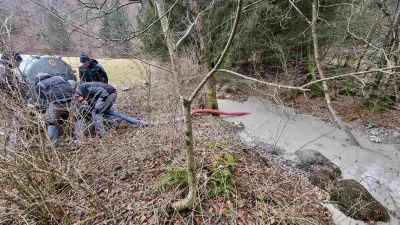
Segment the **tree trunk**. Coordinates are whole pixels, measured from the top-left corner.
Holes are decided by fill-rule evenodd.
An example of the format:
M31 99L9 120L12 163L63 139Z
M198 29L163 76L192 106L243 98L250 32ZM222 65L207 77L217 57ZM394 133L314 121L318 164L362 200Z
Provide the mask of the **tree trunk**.
M174 76L177 87L176 85L176 90L178 95L182 94L182 84L183 82L180 69L180 65L177 51L175 49L175 39L173 33L170 28L169 25L169 21L167 16L165 16L160 19L161 23L168 50L169 52L172 69L173 72L175 77ZM166 10L165 6L166 6L165 0L155 0L154 2L156 6L158 13L159 17L163 16L165 14Z
M194 159L193 141L191 109L191 102L185 99L182 99L182 103L184 116L184 124L185 132L184 130L185 138L185 145L187 152L187 160L188 180L189 194L183 199L173 203L172 208L179 211L187 208L193 205L196 194L196 187L197 189L196 182L195 171L196 171Z
M400 62L399 61L398 50L399 52L400 33L399 29L400 23L400 13L399 11L396 15L394 29L394 40L393 47L391 51L391 52L393 56L394 66L398 66ZM400 76L398 68L393 70L394 74L394 89L397 103L400 103L400 88L399 90L400 84ZM399 8L400 4L400 3L398 3L397 8Z
M196 185L196 167L194 159L193 137L191 115L191 105L193 101L199 92L208 81L214 74L223 60L232 41L237 29L238 22L240 19L240 14L242 7L242 0L238 0L238 4L236 12L236 16L230 36L222 53L215 66L195 89L192 93L188 99L182 98L182 103L184 116L185 138L185 144L187 152L187 160L188 180L189 192L187 196L183 199L173 203L172 206L175 210L182 210L187 208L193 205L196 195L197 186Z
M207 83L207 102L206 107L207 109L211 109L218 110L218 105L216 93L216 84L217 82L215 76L213 76L215 75L211 76ZM218 114L214 114L217 116L218 116Z
M211 70L208 65L212 63L211 62L209 51L209 48L207 47L206 34L204 26L204 22L202 17L199 17L195 26L197 34L199 41L199 61L202 74L203 72ZM216 93L216 79L214 75L207 81L207 104L204 106L209 109L213 109L218 110L218 105ZM201 10L199 0L191 0L190 4L192 11L197 15L201 14Z
M389 11L384 7L389 3L385 2L383 6L383 4L378 4L379 9L380 8L384 15L390 23L390 29L386 35L384 46L385 51L381 53L381 60L380 65L385 65L385 67L392 66L397 66L395 65L391 65L391 60L396 57L393 56L398 53L394 51L394 47L396 46L396 42L398 30L398 26L400 25L400 19L397 11L400 5L400 2L398 1L393 17L393 22ZM381 74L383 73L378 73L378 79L376 84L379 84L379 88L386 94L387 89L389 85L391 74L389 73Z
M317 36L316 25L317 20L318 16L317 9L318 11L317 4L317 0L313 0L312 5L312 14L311 29L314 48L314 55L317 68L318 71L321 79L325 79L325 75L322 66L321 60L319 54L319 49ZM351 132L349 128L343 123L341 119L337 113L333 108L330 95L329 94L329 90L328 85L326 81L323 81L322 84L327 105L336 122L337 122L341 129L345 131L352 145L356 146L360 146L360 144L359 143Z

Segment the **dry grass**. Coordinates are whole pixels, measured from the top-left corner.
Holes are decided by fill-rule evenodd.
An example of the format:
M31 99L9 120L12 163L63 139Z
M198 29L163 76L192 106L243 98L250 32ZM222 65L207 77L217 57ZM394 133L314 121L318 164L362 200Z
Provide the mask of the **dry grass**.
M233 125L213 116L195 116L193 125L198 174L197 178L199 191L198 198L192 209L177 213L168 208L171 202L184 196L187 188L166 188L161 186L166 167L185 167L185 153L182 136L182 124L174 124L157 127L140 127L119 123L119 128L101 140L94 138L90 138L90 145L75 146L71 144L71 138L68 134L63 138L64 145L56 149L47 146L49 141L44 132L45 126L42 114L29 114L24 105L8 103L2 115L8 122L14 112L18 112L16 116L20 122L19 130L8 128L1 140L0 177L2 188L0 195L0 224L250 224L333 224L329 212L318 204L325 196L303 178L305 174L290 167L286 167L275 160L275 156L265 154L262 149L251 148L240 142ZM171 91L174 85L168 75L158 70L147 70L139 76L152 77L152 84L149 89L134 83L123 84L136 87L128 92L119 92L118 102L115 108L124 113L141 119L154 120L170 119L181 115L181 107ZM232 167L230 196L210 196L210 184L227 166ZM8 136L14 132L21 138L23 147L8 146ZM235 165L215 164L228 155L234 156ZM197 74L188 72L194 84ZM189 81L186 86L189 92L191 86Z

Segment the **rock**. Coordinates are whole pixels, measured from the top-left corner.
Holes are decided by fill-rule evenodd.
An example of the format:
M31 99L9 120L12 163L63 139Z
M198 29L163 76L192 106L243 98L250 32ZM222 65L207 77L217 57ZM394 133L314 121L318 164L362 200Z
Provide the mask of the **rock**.
M375 199L361 184L354 180L343 180L339 181L336 187L332 190L331 195L331 200L336 201L341 211L348 216L357 220L368 221L379 221L386 222L390 221L390 217L386 208Z
M236 93L238 91L238 87L234 85L228 84L226 85L224 85L221 89L220 88L221 92L228 93Z
M297 157L297 161L296 163L298 168L308 171L314 171L320 166L324 166L325 169L329 168L336 176L337 177L341 177L341 172L340 168L323 155L319 152L315 150L309 149L302 149L304 150L299 150L295 152L295 153Z
M337 182L336 174L334 173L330 167L326 167L322 166L318 168L318 169L311 173L309 179L312 184L324 190L329 192L336 184Z
M370 141L376 143L382 143L383 139L379 137L375 136L370 136Z
M368 129L371 129L376 127L376 125L372 123L368 123L367 126Z
M373 128L369 130L369 132L371 135L376 136L380 134L379 130L377 128Z
M129 91L130 89L130 87L123 87L122 86L121 91Z
M217 99L225 99L225 97L224 93L219 92L218 91L216 95Z
M218 82L218 84L216 84L216 91L220 91L221 90L221 86Z
M243 123L239 121L235 121L233 124L239 129L244 129L244 124Z

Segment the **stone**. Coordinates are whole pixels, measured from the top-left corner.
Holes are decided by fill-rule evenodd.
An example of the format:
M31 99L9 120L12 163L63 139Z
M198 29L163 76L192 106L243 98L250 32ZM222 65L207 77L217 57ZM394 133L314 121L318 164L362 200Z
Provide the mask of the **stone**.
M303 149L295 152L295 153L297 157L296 162L296 166L301 169L308 171L315 171L319 166L323 166L326 168L330 168L330 169L336 176L337 177L341 177L342 174L340 168L332 162L329 159L319 152L315 150L309 149Z
M370 123L368 123L367 126L368 129L371 129L376 127L376 124Z
M321 166L316 170L312 172L309 178L310 182L314 185L324 190L329 192L336 184L337 182L336 174L334 173L330 167Z
M238 87L234 85L228 84L226 85L224 85L221 89L220 88L221 92L228 93L232 94L237 92L238 91Z
M381 137L375 136L370 136L370 139L368 139L372 142L377 143L382 143L383 139Z
M388 212L386 208L381 204L358 182L354 180L351 179L347 180L342 180L337 183L337 186L332 189L331 194L331 200L336 202L339 207L338 208L346 215L357 220L368 221L379 221L386 222L390 221L390 217Z
M239 129L244 129L244 124L243 123L239 121L235 121L233 124Z
M217 99L225 99L225 97L224 93L219 92L218 91L216 95Z
M216 84L216 91L220 91L221 90L221 86L218 82L218 84Z
M121 91L129 91L130 89L130 87L123 87L122 86Z

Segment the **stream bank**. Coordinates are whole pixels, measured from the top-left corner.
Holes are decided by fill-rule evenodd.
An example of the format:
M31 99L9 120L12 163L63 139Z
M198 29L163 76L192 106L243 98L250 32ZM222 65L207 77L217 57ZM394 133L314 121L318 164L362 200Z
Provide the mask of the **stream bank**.
M218 100L220 110L228 111L246 111L252 114L239 117L224 117L225 120L233 122L239 122L243 124L244 128L240 135L242 139L249 143L265 143L273 147L273 149L283 149L280 156L285 159L293 159L296 151L302 149L313 149L318 151L340 167L344 179L354 179L360 182L378 201L392 212L398 215L400 214L400 153L399 144L394 142L389 144L371 142L368 135L358 130L352 130L354 134L362 146L362 148L351 146L347 138L346 134L339 129L317 118L306 115L296 114L293 109L286 107L276 105L267 100L256 97L249 97L247 101L243 102L237 102L230 100ZM334 218L338 224L355 224L349 220L337 219L343 217L339 213L335 213ZM400 224L400 218L391 214L391 221L388 223L378 223L381 224ZM359 220L359 224L363 223Z

